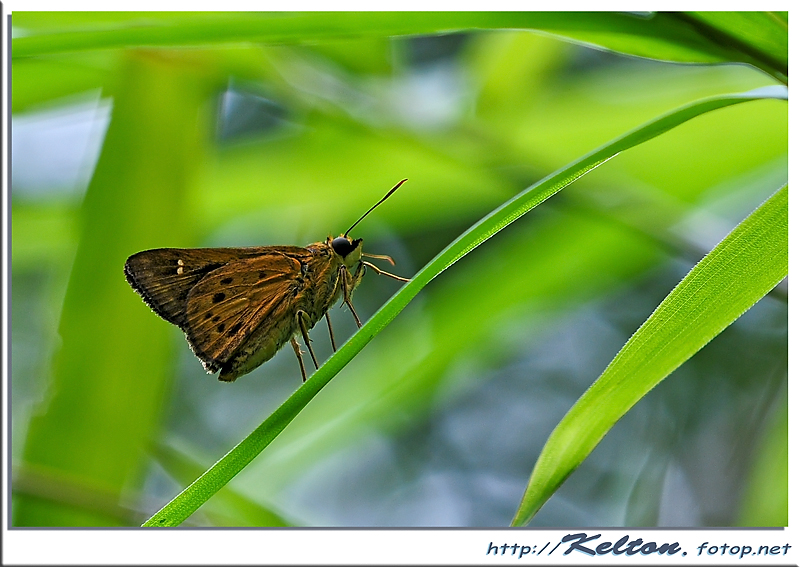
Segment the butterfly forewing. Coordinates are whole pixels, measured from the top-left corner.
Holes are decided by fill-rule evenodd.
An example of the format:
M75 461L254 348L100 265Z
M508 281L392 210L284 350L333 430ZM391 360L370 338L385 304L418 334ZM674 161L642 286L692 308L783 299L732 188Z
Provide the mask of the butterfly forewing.
M273 325L293 315L290 307L294 298L303 288L302 262L277 251L251 258L236 260L207 274L191 289L186 306L187 337L196 354L212 368L219 367L231 357L267 318Z
M160 316L171 323L178 325L181 329L186 330L186 304L190 291L204 276L236 259L260 254L259 248L180 249L172 248L164 248L140 252L129 257L125 265L125 273L127 281L142 297L146 303Z

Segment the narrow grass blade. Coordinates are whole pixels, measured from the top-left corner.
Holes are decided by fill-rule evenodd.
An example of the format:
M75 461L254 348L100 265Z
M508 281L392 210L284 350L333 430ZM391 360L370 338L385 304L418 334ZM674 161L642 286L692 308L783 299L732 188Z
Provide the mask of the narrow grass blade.
M542 202L587 173L619 153L651 139L693 118L714 110L749 101L774 98L784 98L786 91L781 88L718 96L694 102L662 116L628 133L583 157L523 191L475 224L432 260L392 298L300 388L255 430L180 494L146 522L144 526L177 526L236 475L266 447L334 376L362 349L433 279L465 255Z
M512 526L526 525L547 500L588 455L619 419L650 390L764 296L788 274L788 187L784 186L742 222L702 260L683 279L628 341L597 380L576 403L553 431L536 464Z

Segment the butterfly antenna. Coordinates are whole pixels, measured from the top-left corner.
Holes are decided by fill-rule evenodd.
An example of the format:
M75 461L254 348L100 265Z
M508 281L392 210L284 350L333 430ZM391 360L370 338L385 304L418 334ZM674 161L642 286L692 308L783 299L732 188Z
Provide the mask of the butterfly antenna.
M404 183L409 179L404 179L399 182L380 200L374 205L355 222L344 234L344 236L347 236L349 232L371 212L382 203L388 199L403 183Z

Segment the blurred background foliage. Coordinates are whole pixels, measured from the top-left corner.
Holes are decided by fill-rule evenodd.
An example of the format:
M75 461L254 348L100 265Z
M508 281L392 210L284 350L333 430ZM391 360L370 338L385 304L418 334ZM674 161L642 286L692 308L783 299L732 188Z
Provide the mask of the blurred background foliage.
M329 14L314 35L302 36L289 15L237 15L273 26L273 41L196 40L181 46L122 47L125 34L162 26L178 43L195 22L193 14L13 13L12 89L12 390L13 524L19 526L133 526L142 522L247 434L301 384L290 348L231 386L205 374L178 330L155 316L126 284L121 268L127 256L145 248L311 243L340 233L402 177L411 181L356 229L368 252L393 255L397 273L411 276L464 229L528 185L626 130L697 98L776 84L774 78L746 65L691 66L632 58L525 31L493 30L433 34L441 14L396 15L403 36L365 26L363 33L324 36L360 15ZM787 105L766 100L708 114L609 162L504 231L438 278L328 386L248 468L190 518L186 525L249 526L506 526L514 514L534 462L550 431L646 317L700 257L788 178ZM534 519L532 526L685 526L787 525L787 306L785 281L628 413ZM367 274L353 301L364 320L397 290L399 282ZM351 317L338 307L331 312L339 342L356 330ZM325 328L313 330L318 356L327 357ZM53 42L37 53L19 38ZM81 47L57 47L72 36Z

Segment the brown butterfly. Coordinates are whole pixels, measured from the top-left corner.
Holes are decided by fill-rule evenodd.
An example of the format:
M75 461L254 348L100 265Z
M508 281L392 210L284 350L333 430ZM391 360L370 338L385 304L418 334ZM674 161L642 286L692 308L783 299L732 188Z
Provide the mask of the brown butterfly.
M155 249L140 252L129 257L124 268L127 281L155 313L183 330L189 345L208 373L220 372L218 380L230 382L251 371L274 356L287 341L291 343L300 365L303 381L307 378L298 337L302 337L316 368L320 368L311 346L308 331L325 315L332 345L336 349L328 311L340 297L352 313L359 328L362 324L351 302L351 295L362 279L367 267L378 273L405 282L410 280L382 270L362 257L369 257L394 262L389 256L362 253L362 239L353 239L347 235L362 220L404 183L404 178L340 236L305 246L268 246L244 248Z

